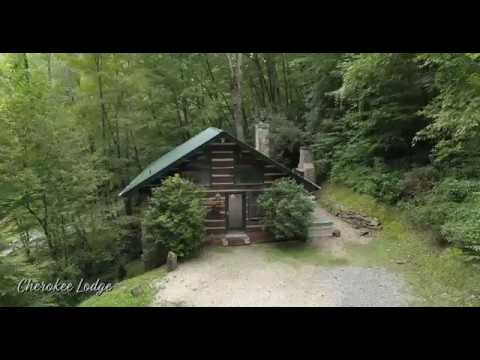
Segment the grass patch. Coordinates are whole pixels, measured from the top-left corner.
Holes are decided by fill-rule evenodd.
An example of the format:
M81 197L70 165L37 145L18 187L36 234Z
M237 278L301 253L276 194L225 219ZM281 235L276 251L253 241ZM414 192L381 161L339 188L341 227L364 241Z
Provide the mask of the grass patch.
M115 284L113 290L100 296L93 296L82 302L79 306L82 307L142 307L149 306L152 302L156 291L153 286L154 283L163 277L167 273L163 266L160 268L150 271ZM131 291L134 289L140 290L141 293L134 296ZM134 267L139 265L131 265Z
M137 260L132 261L125 265L125 268L127 272L127 279L128 279L141 275L146 272L145 271L145 267L144 263L141 259L137 259Z
M383 228L368 245L360 245L350 246L347 250L350 261L352 265L384 266L403 274L405 279L415 291L425 302L419 305L441 306L480 306L480 270L478 265L465 262L461 250L453 248L443 248L436 243L432 234L415 228L407 220L405 214L397 208L378 203L371 196L358 194L346 187L330 184L324 187L320 202L324 206L328 208L335 204L367 215L376 217L382 222Z

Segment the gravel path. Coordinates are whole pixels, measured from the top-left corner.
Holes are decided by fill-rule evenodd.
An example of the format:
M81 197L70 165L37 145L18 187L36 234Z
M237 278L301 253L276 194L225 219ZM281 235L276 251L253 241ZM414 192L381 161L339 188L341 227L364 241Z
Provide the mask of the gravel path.
M284 307L297 306L304 307L357 306L361 307L408 306L410 297L401 277L382 268L374 267L335 266L325 266L306 264L296 260L292 261L272 260L271 251L279 244L258 244L249 246L231 247L208 247L199 258L180 264L178 269L170 273L157 284L158 291L153 306L172 306L229 307L233 306L256 307Z

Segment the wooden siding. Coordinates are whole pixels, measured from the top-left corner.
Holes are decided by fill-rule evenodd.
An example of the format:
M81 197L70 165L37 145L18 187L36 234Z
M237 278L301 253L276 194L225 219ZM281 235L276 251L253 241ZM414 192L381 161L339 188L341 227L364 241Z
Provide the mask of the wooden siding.
M214 167L233 167L234 165L234 160L233 158L229 158L223 157L221 158L213 158L211 159L213 168Z
M270 241L269 235L264 231L264 226L261 218L250 216L248 202L250 193L261 193L270 186L275 180L287 175L274 165L267 163L263 160L258 158L248 150L243 149L234 142L226 142L222 143L220 138L202 148L200 152L194 154L180 163L171 173L188 174L192 179L192 172L201 171L207 166L210 176L210 184L205 186L205 201L208 211L205 223L205 228L210 237L216 239L224 235L227 231L227 219L226 199L229 193L243 193L245 197L245 230L253 241ZM253 183L236 183L235 174L236 165L252 165L262 174L263 182Z

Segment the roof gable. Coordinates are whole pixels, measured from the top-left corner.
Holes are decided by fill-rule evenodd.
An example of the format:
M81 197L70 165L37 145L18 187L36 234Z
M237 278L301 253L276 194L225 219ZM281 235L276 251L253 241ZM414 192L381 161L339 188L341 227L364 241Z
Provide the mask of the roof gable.
M122 190L118 196L123 196L141 185L147 181L161 174L205 144L209 143L218 137L222 134L227 137L236 142L242 147L256 155L271 164L279 168L289 176L294 178L302 183L311 191L319 190L321 188L318 185L304 178L283 165L265 155L254 148L222 130L213 127L209 127L182 144L173 149L149 165Z
M299 181L305 185L311 191L315 191L322 189L318 185L299 175L288 168L282 164L276 161L255 149L255 148L239 140L233 136L225 132L224 132L226 136L237 142L240 146L250 151L264 160L280 169L288 175Z
M169 166L188 155L203 145L212 140L222 133L224 131L213 127L211 127L206 129L170 151L149 165L122 190L118 196L122 196L129 192L141 184L168 168Z

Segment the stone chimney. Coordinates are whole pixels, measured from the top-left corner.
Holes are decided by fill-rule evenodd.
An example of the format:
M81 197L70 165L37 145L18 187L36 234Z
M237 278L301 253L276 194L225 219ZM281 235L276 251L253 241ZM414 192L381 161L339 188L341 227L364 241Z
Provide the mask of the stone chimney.
M269 128L269 124L264 122L260 122L255 125L255 149L260 152L269 157L270 157L270 141Z
M306 146L302 146L300 149L300 154L299 163L297 169L303 176L306 179L312 182L315 182L315 169L313 160L313 156L312 152L310 148Z

